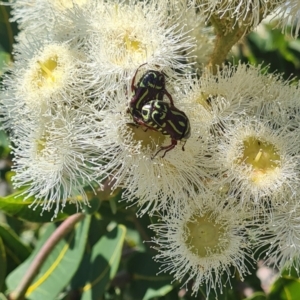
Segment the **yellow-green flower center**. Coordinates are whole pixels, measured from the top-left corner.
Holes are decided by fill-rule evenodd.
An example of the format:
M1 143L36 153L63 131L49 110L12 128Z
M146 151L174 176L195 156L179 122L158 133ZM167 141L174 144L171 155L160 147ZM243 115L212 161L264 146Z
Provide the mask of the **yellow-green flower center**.
M41 154L45 148L46 144L47 141L45 137L41 137L43 138L36 140L36 146L37 152L40 156Z
M135 35L130 32L134 31L128 28L126 29L120 28L122 29L110 32L107 39L107 43L111 43L113 50L111 53L111 60L114 64L121 65L128 63L128 60L135 62L142 63L146 59L147 55L147 49L145 44Z
M159 132L154 130L149 129L146 127L141 126L133 124L128 124L128 129L132 131L133 135L133 140L141 144L142 148L146 149L149 147L153 152L156 148L156 146L160 146L159 147L163 144L165 140L165 136Z
M123 38L124 43L128 52L137 52L141 51L142 47L142 43L135 38L130 36L128 33L126 33Z
M223 226L220 225L214 222L211 217L207 214L202 217L194 217L192 221L188 221L185 226L186 226L188 236L186 240L186 243L189 249L195 254L200 257L208 257L214 254L220 254L227 245L227 241L224 237L225 232Z
M40 61L37 62L39 66L39 68L37 74L37 82L39 87L41 87L45 84L51 85L57 81L57 77L55 76L55 72L57 69L58 64L57 62L58 58L57 56L53 56L42 62Z
M251 178L254 182L261 180L263 176L269 175L277 170L275 169L280 166L280 156L274 144L261 140L255 137L250 137L243 141L243 152L241 156L237 161L238 164L246 164L250 166L252 170L251 174Z
M200 93L196 99L196 102L202 106L203 106L203 108L209 111L211 110L210 103L210 101L209 101L211 97L207 94L203 93Z

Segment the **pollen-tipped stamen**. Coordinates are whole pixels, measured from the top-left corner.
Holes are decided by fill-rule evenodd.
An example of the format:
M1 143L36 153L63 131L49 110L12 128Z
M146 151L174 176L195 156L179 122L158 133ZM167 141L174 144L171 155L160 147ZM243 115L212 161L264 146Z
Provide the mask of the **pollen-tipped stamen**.
M257 154L254 160L256 162L258 162L262 155L263 151L264 150L260 149Z
M269 142L259 139L255 137L249 137L243 141L243 151L241 159L237 160L237 164L245 164L251 167L251 172L250 177L252 181L257 182L264 177L270 175L277 170L280 165L280 156L277 149L275 145Z
M37 61L37 62L40 67L39 74L39 78L43 80L49 80L53 82L56 82L56 78L53 73L57 67L57 57L52 57L43 62L39 61Z

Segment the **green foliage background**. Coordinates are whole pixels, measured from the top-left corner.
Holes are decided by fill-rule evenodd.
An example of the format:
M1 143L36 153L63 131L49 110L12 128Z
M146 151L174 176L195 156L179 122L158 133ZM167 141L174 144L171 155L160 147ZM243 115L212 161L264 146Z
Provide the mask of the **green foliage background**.
M87 214L64 239L59 242L40 270L27 292L26 299L34 300L69 299L79 299L84 300L99 299L150 300L148 299L171 300L205 299L205 289L199 291L197 298L190 295L192 282L182 288L178 282L172 282L172 276L159 272L159 265L151 259L156 253L148 242L153 234L147 227L153 221L147 216L137 220L134 207L126 209L126 204L120 202L121 191L108 199L105 195L100 196L102 201L99 207L99 199L92 200L90 208L86 208ZM63 220L77 211L71 204L51 223L52 212L40 214L42 209L38 205L35 210L28 208L34 199L29 198L24 201L21 191L13 191L10 181L11 175L10 167L12 163L10 154L9 139L6 133L0 131L0 191L2 195L0 199L0 300L5 299L10 292L14 291L42 246ZM262 29L253 32L243 39L233 50L227 60L236 63L240 60L254 64L270 65L269 71L283 73L283 78L300 77L300 39L294 39L287 34L283 34L277 29L273 30L265 24ZM262 283L256 275L256 269L242 282L237 276L232 279L232 288L225 289L223 294L218 295L218 299L277 300L293 300L300 299L300 281L296 272L285 273L269 286L269 292L265 293L262 288ZM10 7L0 5L0 76L3 75L5 65L12 63L13 57L12 53L14 37L17 33L17 25L9 22ZM251 296L247 298L247 291L251 291ZM215 299L215 295L211 293L210 299Z

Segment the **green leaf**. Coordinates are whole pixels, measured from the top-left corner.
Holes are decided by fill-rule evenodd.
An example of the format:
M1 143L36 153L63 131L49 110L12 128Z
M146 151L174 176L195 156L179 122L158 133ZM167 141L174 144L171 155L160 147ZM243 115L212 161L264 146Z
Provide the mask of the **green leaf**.
M292 276L285 275L283 276L278 278L274 283L271 288L271 290L268 299L271 300L299 300L300 298L300 279Z
M10 143L6 133L2 130L0 130L0 157L3 158L8 156L10 152ZM1 68L0 70L0 77L1 75ZM0 60L1 58L1 52L0 54ZM4 168L2 171L3 172Z
M93 247L90 253L86 253L85 257L75 277L72 285L73 289L80 290L82 293L81 300L100 299L104 293L108 284L115 275L118 269L123 245L125 237L126 229L123 225L119 225L111 231L104 234ZM81 275L85 273L85 277Z
M296 40L291 40L289 43L289 47L293 50L298 51L296 52L300 52L300 40L298 39Z
M2 130L0 130L0 147L7 148L9 148L10 143L8 139L7 134ZM0 70L0 77L1 75L1 68ZM0 60L1 58L1 52L0 54Z
M249 62L254 65L261 64L264 66L270 66L267 71L270 73L276 72L277 73L282 73L283 78L291 80L290 79L294 77L300 78L300 58L299 54L300 48L300 39L291 38L288 34L284 34L280 29L274 29L274 24L263 24L261 28L262 30L251 32L245 39L245 43L244 43L238 47L238 57L234 58L234 61L242 60L244 62Z
M31 252L31 249L22 242L17 235L8 225L1 223L0 224L0 237L1 237L5 247L5 250L7 258L8 265L7 266L8 272L13 269L15 268L28 258Z
M10 14L11 9L9 5L1 5L0 3L0 39L2 47L4 48L6 52L11 53L12 51L12 46L14 42L14 37L17 33L18 29L17 30L17 25L14 23L9 22ZM9 2L7 1L1 1L4 2Z
M249 297L245 298L244 300L266 300L267 298L266 294L265 294L262 292L257 292L255 293Z
M36 201L33 196L25 199L26 195L26 191L22 190L10 195L4 197L0 197L0 210L9 215L20 219L25 220L32 222L49 222L52 220L54 213L53 211L42 211L43 200ZM77 212L76 205L70 204L65 207L63 212L59 212L57 216L54 221L57 221L65 219L69 216ZM31 208L28 206L32 205L34 206Z
M4 294L0 293L0 300L8 300Z
M93 214L94 213L99 209L100 205L100 200L96 197L93 195L89 195L88 194L88 198L90 198L89 196L91 196L91 198L89 201L89 206L85 206L84 211L85 209L85 213L89 214Z
M2 50L1 45L0 46L0 76L2 76L4 72L4 66L9 64L10 62L10 57L9 53L6 52Z
M145 252L146 250L145 242L144 244L143 241L138 230L134 229L131 228L127 226L126 241L126 242L130 248L134 248L136 251L141 252Z
M66 286L68 284L75 273L81 261L86 244L90 223L90 216L86 215L84 219L76 225L74 230L73 230L63 239L58 243L41 267L38 274L28 289L26 295L26 299L31 300L52 299L56 299L56 297ZM17 286L31 264L33 260L44 244L55 230L57 225L53 223L47 227L47 229L39 241L36 248L29 258L18 268L8 276L6 283L10 291L13 291Z
M151 255L147 253L138 253L130 260L128 266L128 270L132 276L133 281L130 287L131 293L133 299L141 299L146 300L151 299L155 297L160 297L165 295L170 292L174 288L170 282L174 279L172 276L163 274L158 274L160 265L154 261Z
M2 287L3 286L6 275L6 254L4 245L2 240L0 236L0 291Z

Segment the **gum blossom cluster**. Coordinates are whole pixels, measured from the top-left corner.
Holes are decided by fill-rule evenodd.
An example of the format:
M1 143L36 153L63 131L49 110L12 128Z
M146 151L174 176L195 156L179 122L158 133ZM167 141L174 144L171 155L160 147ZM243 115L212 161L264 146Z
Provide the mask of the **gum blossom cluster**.
M238 1L146 1L32 0L27 2L12 1L13 17L19 24L21 30L14 48L14 63L4 75L0 95L2 128L9 131L14 158L14 188L25 188L24 197L35 196L35 206L42 205L43 210L54 210L54 217L70 201L80 206L89 201L87 190L123 189L122 198L131 205L136 203L138 215L159 215L160 222L151 226L156 234L157 260L162 262L162 272L168 272L184 284L193 279L193 293L197 294L199 287L206 284L207 290L221 290L225 281L230 285L231 270L235 269L241 278L250 272L249 263L253 263L252 250L256 247L264 247L266 263L280 268L300 265L300 244L298 234L300 211L299 206L300 184L300 122L299 86L261 68L242 64L221 66L214 72L202 66L208 62L213 46L214 37L210 28L204 25L213 13L224 15L230 12L239 23L245 20L252 26L257 24L257 13L268 15L275 8L286 12L285 1ZM164 76L165 92L155 95L151 85L143 86L143 78L151 70ZM149 117L149 104L161 121L161 125L148 126L145 116ZM173 143L171 135L185 132L186 141L178 137L176 147L167 152L161 151ZM136 105L142 101L145 106L134 115L128 105L133 98ZM177 118L178 110L185 123ZM288 1L296 7L299 1ZM148 99L147 93L154 96Z

